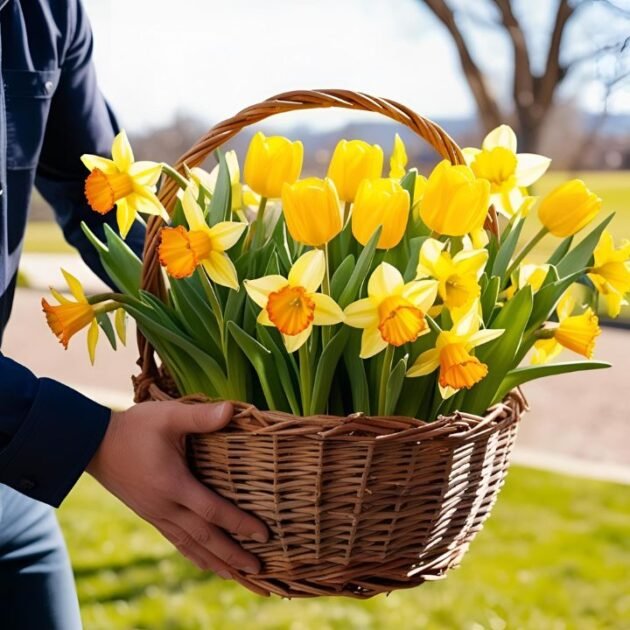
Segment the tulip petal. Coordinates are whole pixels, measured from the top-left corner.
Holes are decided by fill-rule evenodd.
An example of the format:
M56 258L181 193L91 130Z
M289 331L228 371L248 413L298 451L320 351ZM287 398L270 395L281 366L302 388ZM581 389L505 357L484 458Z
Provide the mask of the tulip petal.
M114 139L112 147L112 157L114 162L120 171L127 173L134 161L134 155L126 133L123 129Z
M244 286L249 297L261 308L265 308L267 304L269 294L278 291L287 286L288 282L287 279L279 275L269 275L256 279L244 281Z
M467 344L471 347L476 347L482 345L491 341L501 336L505 331L502 329L482 329L470 335L467 339Z
M81 161L90 172L97 168L105 174L117 173L118 169L115 163L111 160L100 156L88 154L81 155Z
M371 327L376 328L379 322L378 310L375 301L370 298L365 298L354 302L347 306L344 312L345 316L345 323L350 326L356 328L367 328Z
M203 231L208 227L204 217L203 211L197 202L194 193L193 186L188 186L182 198L182 206L186 220L191 231L196 230Z
M96 319L94 319L91 324L88 331L87 338L88 351L91 364L94 365L95 361L95 352L98 341L99 335L99 326Z
M296 335L288 336L290 335L283 335L283 339L287 352L292 353L299 349L307 340L311 334L313 328L310 324L305 330L301 332Z
M305 289L307 293L314 293L320 286L323 280L326 269L325 264L325 258L324 253L320 250L316 249L303 254L293 265L288 275L288 281L291 286L300 286Z
M216 224L208 231L208 235L211 237L213 249L219 251L226 251L235 245L247 227L247 223L223 221Z
M529 186L542 177L549 167L552 160L542 155L525 153L517 155L517 165L515 174L516 176L517 185L524 187Z
M201 262L212 281L223 286L236 290L239 288L237 271L228 255L220 252L211 251L206 259Z
M433 348L420 354L414 363L407 372L407 377L420 377L431 373L439 367L440 350Z
M364 330L362 334L361 343L360 358L365 359L369 358L379 353L386 348L388 344L383 338L377 327L369 327Z
M424 280L411 282L405 285L401 296L408 300L417 308L425 314L427 313L436 300L439 283L434 280Z
M368 295L377 299L399 293L402 289L404 285L404 281L400 272L392 265L388 263L381 263L373 272L368 282Z
M87 302L86 297L82 286L78 279L64 269L62 267L61 271L72 294L75 299L80 302Z
M117 201L117 210L116 215L119 231L122 238L125 239L135 220L136 216L135 207L132 207L128 202L126 197Z
M491 150L496 147L504 147L515 153L517 149L517 139L513 130L507 125L501 125L496 128L487 134L483 141L482 148L485 150Z
M129 169L128 173L133 179L135 184L139 186L152 187L156 185L162 173L162 164L148 161L140 161L132 164Z
M308 296L315 304L313 324L318 325L334 325L343 321L345 316L343 311L340 307L330 296L319 293L308 294Z

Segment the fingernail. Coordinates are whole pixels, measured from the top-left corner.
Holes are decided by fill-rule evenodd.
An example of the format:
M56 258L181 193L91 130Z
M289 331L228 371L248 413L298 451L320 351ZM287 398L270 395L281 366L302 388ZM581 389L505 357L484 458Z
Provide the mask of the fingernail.
M247 565L243 567L243 569L246 573L255 574L259 573L259 569L257 566L253 565Z
M268 536L264 534L260 533L252 533L251 538L255 541L261 543L266 543L268 540Z
M231 578L231 574L228 572L224 570L221 570L217 571L217 573L221 578L226 579L226 580Z

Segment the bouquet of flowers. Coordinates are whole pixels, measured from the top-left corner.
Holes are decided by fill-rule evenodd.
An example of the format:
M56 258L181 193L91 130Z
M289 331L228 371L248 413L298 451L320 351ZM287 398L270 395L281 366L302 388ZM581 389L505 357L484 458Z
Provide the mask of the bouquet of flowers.
M157 354L179 396L195 395L250 403L258 410L290 414L285 419L315 416L374 419L375 434L394 430L378 418L419 418L421 423L396 427L403 433L434 422L436 437L450 431L443 418L479 418L527 380L609 365L591 360L599 330L597 313L600 296L606 301L610 316L617 316L630 288L630 243L617 247L606 228L613 214L594 224L603 203L580 179L566 182L540 200L528 188L543 176L551 161L540 155L518 153L515 133L505 124L487 134L480 149L463 149L461 163L443 160L425 177L409 164L403 140L396 134L385 171L383 148L357 139L339 141L324 177L302 177L303 144L284 137L254 134L241 170L236 152L216 152L217 166L209 172L183 163L174 168L162 163L136 162L124 131L114 141L111 158L83 155L88 170L84 193L94 211L103 214L116 210L120 234L105 226L105 241L82 226L118 291L87 297L76 279L64 272L72 298L53 290L57 305L42 301L50 327L66 348L73 335L85 327L91 361L101 331L112 345L125 340L125 319L130 316ZM131 226L142 215L155 215L157 251L164 289L159 296L143 289L143 262L123 241ZM323 568L301 593L346 592L371 594L409 583L409 578L393 577L367 587L369 577L351 587L338 577L339 560L324 589ZM180 190L168 214L155 192L161 176L175 183ZM297 592L268 579L264 586L285 595ZM565 348L578 360L549 363ZM526 239L533 215L537 214L541 227ZM548 255L536 254L540 242L554 243ZM349 431L354 436L373 430L366 423ZM459 533L454 539L463 546L472 535ZM459 560L456 553L435 576ZM407 568L419 565L417 552L407 563ZM226 489L226 494L238 501L238 491ZM432 514L432 527L442 522ZM391 535L391 513L386 527Z

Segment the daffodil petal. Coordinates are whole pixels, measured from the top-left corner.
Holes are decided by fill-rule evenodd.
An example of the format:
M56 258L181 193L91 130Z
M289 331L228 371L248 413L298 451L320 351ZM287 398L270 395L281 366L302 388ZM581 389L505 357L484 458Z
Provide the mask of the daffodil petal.
M193 187L189 185L185 191L181 201L184 214L190 230L196 230L203 231L208 227L204 217L202 209L197 202L194 193Z
M517 155L517 165L515 173L517 185L525 187L529 186L542 177L549 167L551 160L545 156L534 154L525 153Z
M475 272L478 278L483 274L483 270L488 259L488 251L485 249L471 250L463 250L457 253L454 258L453 261L457 268L458 273L462 274Z
M288 275L288 281L291 286L300 286L304 288L307 293L314 293L320 286L323 280L325 272L325 257L323 252L317 248L302 255L293 265Z
M132 164L129 169L129 174L133 179L135 184L148 187L152 187L156 185L162 173L162 165L158 163L147 161L140 161Z
M365 329L362 334L360 356L360 358L365 359L372 357L385 349L388 344L383 338L378 328L369 327Z
M576 301L572 294L567 290L560 299L557 305L556 310L560 321L569 317L575 308Z
M131 207L135 209L135 211L145 214L160 216L166 221L169 219L168 214L156 195L146 188L136 188L136 190L127 197L127 201Z
M453 328L453 332L460 337L468 337L479 330L479 301L475 300L467 311L463 312L456 322Z
M481 149L471 147L467 147L462 149L462 153L465 160L466 164L470 166L470 165L481 151Z
M88 351L91 364L94 365L95 361L95 355L96 347L98 342L99 334L99 326L96 319L94 319L91 324L88 331L87 338Z
M64 296L58 291L54 288L50 286L50 291L53 296L61 304L67 304L71 301Z
M370 297L379 298L396 294L401 291L404 285L404 281L402 276L398 269L388 263L381 263L373 272L368 282L368 294Z
M318 325L334 325L343 321L345 316L343 311L337 303L330 296L319 293L313 293L308 296L315 304L313 324Z
M434 303L437 297L438 287L439 283L434 280L423 280L408 283L403 290L402 297L408 300L417 308L426 314Z
M115 328L118 335L119 339L123 345L126 345L126 324L127 316L126 311L122 308L118 308L115 313Z
M451 397L459 391L459 390L454 388L450 386L443 386L440 384L438 384L441 397L445 400L446 400Z
M474 333L469 336L467 340L467 344L471 347L475 347L489 342L501 336L505 332L504 329L481 329Z
M438 239L429 238L423 242L420 252L419 261L416 272L416 278L428 277L435 276L435 268L439 261L445 245L446 244L437 240Z
M301 332L296 335L283 335L283 339L287 352L292 353L299 349L308 339L312 332L312 325L309 325L305 330Z
M482 148L485 150L491 150L496 147L504 147L516 154L517 147L517 139L513 130L507 125L501 125L496 128L487 134L483 141Z
M206 259L202 261L202 265L210 277L212 281L220 285L236 290L239 288L237 271L228 255L220 252L211 251Z
M377 328L379 321L378 309L374 300L370 298L365 298L354 302L347 306L344 311L345 317L345 323L350 326L356 328Z
M259 313L257 317L257 323L267 326L275 326L275 325L271 320L269 317L268 312L264 307Z
M118 170L115 163L111 160L100 156L88 154L81 155L81 161L90 172L97 168L105 174L111 174L117 172Z
M131 207L126 198L118 200L116 216L121 237L124 239L127 235L133 224L136 217L136 212L134 207Z
M543 339L536 341L533 347L533 352L531 360L532 364L537 365L543 364L548 362L557 356L562 352L563 348L554 338L550 339Z
M220 251L226 251L235 245L247 227L246 223L224 221L216 224L211 228L208 233L212 240L213 249Z
M61 271L72 294L74 298L78 301L82 302L86 302L86 297L82 286L78 279L64 269L62 267Z
M407 372L407 377L420 377L434 372L439 366L440 351L436 347L421 353Z
M252 300L261 308L265 308L267 304L269 294L278 291L287 286L288 282L287 279L279 275L269 275L256 279L244 281L244 286L247 293Z
M133 163L134 161L134 155L126 133L123 129L114 139L112 146L112 159L121 172L127 172Z

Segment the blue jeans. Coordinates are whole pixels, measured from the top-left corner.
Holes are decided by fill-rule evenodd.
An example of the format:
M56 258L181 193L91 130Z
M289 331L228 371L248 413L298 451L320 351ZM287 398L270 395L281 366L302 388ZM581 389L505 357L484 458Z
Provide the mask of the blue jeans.
M64 541L53 508L30 498L0 484L0 629L5 630L78 630L82 627L72 571Z

